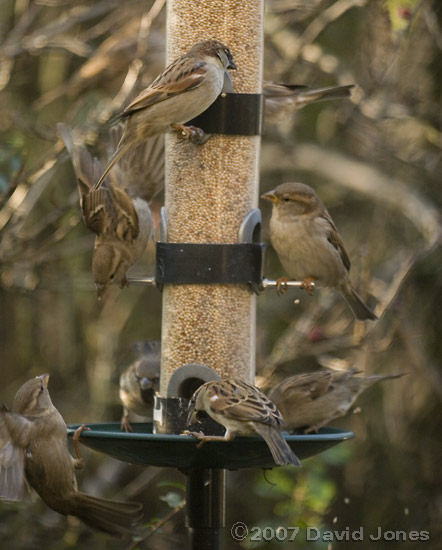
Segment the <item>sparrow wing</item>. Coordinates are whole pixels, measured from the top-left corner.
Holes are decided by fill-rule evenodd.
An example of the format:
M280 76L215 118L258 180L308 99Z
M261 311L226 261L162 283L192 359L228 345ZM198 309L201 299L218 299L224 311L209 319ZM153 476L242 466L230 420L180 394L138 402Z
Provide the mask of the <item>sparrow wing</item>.
M208 389L208 402L211 409L215 414L220 414L232 419L247 422L258 422L271 425L284 425L284 420L274 404L261 392L256 388L240 381L222 381L212 385Z
M137 111L151 106L173 96L193 89L197 87L203 82L206 75L205 62L191 60L187 57L183 56L170 66L146 89L139 94L124 110L121 114L121 118L125 118Z
M116 215L115 218L115 235L121 239L129 242L137 238L139 234L139 222L137 213L132 199L125 190L114 186L109 186L109 190L112 196Z
M92 189L84 196L81 204L84 221L87 227L97 235L102 236L109 236L116 237L121 240L132 241L138 236L139 232L138 216L135 207L131 198L126 191L115 186L103 186L97 189Z
M120 158L117 164L109 174L109 178L113 184L121 188L126 188L131 195L137 196L149 203L164 187L165 157L164 153L165 143L164 135L160 135L149 139L138 146L130 149ZM116 150L123 134L124 128L123 123L112 127L110 132L112 152Z
M327 221L329 225L329 229L328 240L332 245L339 253L343 263L348 272L350 270L351 264L349 257L346 251L342 240L332 219L327 210L324 209L323 213L321 214L323 218Z
M284 398L289 399L294 402L298 402L302 400L315 400L329 391L332 381L332 373L327 371L317 371L319 372L305 373L299 375L295 375L284 380L277 388Z
M274 82L268 81L264 81L263 86L263 93L265 97L288 97L292 96L294 92L299 91L307 91L309 87L302 85L291 85Z
M0 414L0 500L16 501L20 500L24 497L26 486L24 471L24 461L25 445L28 440L32 423L20 415L3 411Z
M78 182L78 186L81 200L84 194L88 192L98 178L101 172L101 168L98 159L94 158L80 139L74 135L73 129L69 126L58 122L57 127L58 133L64 143L66 149L71 158L72 163Z

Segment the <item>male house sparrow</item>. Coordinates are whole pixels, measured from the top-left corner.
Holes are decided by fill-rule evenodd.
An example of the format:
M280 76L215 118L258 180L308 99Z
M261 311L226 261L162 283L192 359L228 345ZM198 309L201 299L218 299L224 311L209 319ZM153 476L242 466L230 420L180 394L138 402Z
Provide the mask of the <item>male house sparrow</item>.
M161 352L161 345L160 341L147 341L145 342L136 342L135 347L137 355L136 361L129 366L120 376L120 384L119 395L120 399L123 404L123 415L121 421L121 429L127 432L132 431L129 419L129 413L132 412L136 414L152 420L155 393L159 388Z
M25 484L29 484L50 508L61 514L76 516L88 525L114 535L131 535L133 529L141 520L142 505L138 503L114 501L90 496L78 491L74 470L83 467L83 463L78 446L78 438L85 427L81 426L73 437L77 459L72 458L68 448L66 424L58 411L53 405L47 388L49 375L45 374L27 381L18 391L13 402L13 412L9 412L5 407L0 412L0 498L8 500L18 500L22 497Z
M236 68L231 52L226 46L217 40L206 40L196 44L186 53L175 60L143 91L124 109L119 118L126 121L125 130L116 150L93 188L98 188L113 165L131 148L156 135L161 134L173 129L190 138L194 137L202 139L201 130L194 128L187 128L182 125L205 111L219 96L223 88L225 70Z
M281 84L269 81L264 81L263 86L263 92L265 100L265 119L271 122L278 122L285 119L302 108L312 103L329 100L349 98L354 85L348 85L333 87L328 87L313 89L306 86Z
M321 285L334 288L344 296L357 320L376 320L376 316L362 301L352 286L349 276L350 260L346 252L341 238L327 210L313 189L303 183L283 183L274 190L266 193L260 197L273 203L272 213L270 221L270 239L281 263L290 278L303 281L303 285L311 294L311 283L316 281ZM286 278L281 278L278 282L283 283Z
M267 443L276 464L281 465L293 464L300 467L300 462L280 433L280 429L284 424L281 414L273 403L260 391L255 387L239 380L232 379L212 381L205 383L196 390L189 402L188 426L198 419L198 413L204 411L214 420L226 428L225 436L214 436L206 435L196 432L186 432L197 437L201 442L220 440L231 441L237 435L261 435Z
M110 284L118 282L120 287L127 286L126 272L142 255L153 233L152 215L147 202L138 197L132 197L124 187L120 186L118 181L106 181L98 190L92 187L100 171L100 166L98 160L93 158L82 143L77 143L73 138L71 129L59 123L57 128L71 157L77 179L81 207L84 221L87 227L96 234L92 263L92 271L99 299L103 296ZM130 172L121 178L123 182L130 183Z
M291 376L285 379L273 388L268 395L281 412L288 427L292 430L299 428L306 428L305 433L316 431L338 417L345 415L360 394L368 388L378 382L403 376L403 374L382 375L365 377L361 376L355 376L357 369L353 368L343 371L324 370L310 373L304 373Z

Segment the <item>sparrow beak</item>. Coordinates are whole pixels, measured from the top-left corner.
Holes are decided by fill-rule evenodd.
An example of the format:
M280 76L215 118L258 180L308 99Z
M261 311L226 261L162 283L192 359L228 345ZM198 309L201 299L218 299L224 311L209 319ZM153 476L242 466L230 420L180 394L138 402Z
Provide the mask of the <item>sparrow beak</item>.
M234 92L232 80L230 74L226 71L224 71L224 78L223 87L221 93L232 93Z
M278 201L278 197L274 194L274 190L273 190L261 195L261 198L268 201L274 203L272 204L276 204Z
M40 379L46 388L47 388L49 380L49 374L46 373L46 374L41 375L37 378L41 378Z
M197 417L196 410L192 407L189 411L187 419L187 426L189 426L195 422L197 421Z
M151 389L153 386L153 381L152 381L147 377L141 377L143 378L139 379L139 384L142 391L143 389L143 391Z
M102 297L103 297L107 290L108 286L109 285L105 284L96 283L96 288L97 296L100 301Z
M232 58L229 62L229 63L227 67L228 69L237 70L237 67Z

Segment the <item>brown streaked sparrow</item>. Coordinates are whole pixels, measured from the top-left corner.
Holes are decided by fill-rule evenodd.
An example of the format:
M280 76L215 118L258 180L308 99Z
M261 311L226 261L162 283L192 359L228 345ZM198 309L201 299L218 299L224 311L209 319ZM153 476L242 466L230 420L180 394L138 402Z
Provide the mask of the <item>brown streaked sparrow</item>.
M9 412L4 406L0 413L0 498L7 500L19 500L23 495L25 484L31 486L48 506L60 514L76 516L88 525L114 535L132 535L134 529L141 519L142 504L133 502L123 502L93 497L78 491L75 476L75 469L84 467L77 441L82 431L87 428L83 425L75 432L74 442L77 458L71 456L68 446L66 425L61 415L52 403L48 390L49 375L45 374L27 381L18 391L13 402L13 412Z
M225 379L205 383L196 390L189 402L188 426L198 419L198 414L203 411L226 429L225 436L211 436L196 432L187 432L200 440L200 444L206 441L231 441L237 435L249 436L258 434L262 436L266 442L276 464L281 465L293 464L300 467L300 462L280 433L280 429L285 425L281 414L273 403L259 390L255 387L239 380Z
M284 84L268 81L264 81L263 86L263 92L265 100L265 117L268 122L278 122L285 119L304 107L312 103L329 100L349 98L354 85L348 85L333 87L316 88L316 89L301 85L292 85Z
M113 165L131 148L156 135L162 134L172 129L184 136L197 142L203 142L203 132L199 129L182 125L203 112L215 101L223 89L225 70L236 68L231 52L226 46L217 40L206 40L196 44L187 52L174 61L143 91L124 109L118 119L126 121L126 127L117 148L94 187L98 188Z
M276 405L280 411L289 429L294 430L300 428L307 428L304 433L315 432L333 420L346 414L360 394L371 386L381 381L400 377L404 374L379 375L366 377L354 375L359 372L354 368L343 371L323 370L317 372L297 374L284 379L269 392L268 396Z
M126 272L142 255L153 233L152 215L147 202L138 197L132 197L126 189L108 180L98 189L94 189L92 185L99 173L100 167L98 160L93 158L82 143L77 143L73 137L72 132L67 126L59 124L57 128L71 157L77 179L81 207L84 221L87 227L96 234L92 263L92 271L97 290L98 299L103 296L111 283L118 283L120 287L127 286ZM130 184L130 174L125 174L126 180Z
M123 406L123 413L121 421L121 429L127 432L131 432L132 430L129 419L129 413L132 412L147 419L152 420L155 393L159 388L161 353L161 341L147 341L145 342L138 342L134 345L137 356L136 361L129 366L120 376L120 381L119 396Z
M270 241L281 263L290 278L303 281L303 286L309 293L313 292L311 283L317 281L320 285L333 288L343 295L358 320L376 320L376 316L362 301L352 286L349 275L350 260L346 252L341 238L327 210L313 189L303 183L283 183L275 189L264 194L260 197L273 203L272 213L270 221ZM281 289L286 278L279 278Z

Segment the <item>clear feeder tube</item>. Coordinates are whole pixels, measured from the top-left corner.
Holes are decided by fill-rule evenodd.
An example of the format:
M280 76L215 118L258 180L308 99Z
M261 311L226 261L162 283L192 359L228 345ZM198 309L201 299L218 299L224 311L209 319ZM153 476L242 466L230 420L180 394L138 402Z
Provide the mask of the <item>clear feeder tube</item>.
M169 242L206 243L237 243L239 228L245 216L258 203L260 136L214 135L202 147L183 141L171 132L166 138L166 181L165 206ZM246 284L179 285L165 284L163 292L161 395L167 395L168 382L175 370L184 364L199 363L211 367L222 377L236 377L252 383L255 372L256 297ZM261 93L262 82L263 34L263 0L167 0L167 64L199 41L215 37L231 49L238 71L230 71L235 93Z

